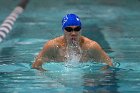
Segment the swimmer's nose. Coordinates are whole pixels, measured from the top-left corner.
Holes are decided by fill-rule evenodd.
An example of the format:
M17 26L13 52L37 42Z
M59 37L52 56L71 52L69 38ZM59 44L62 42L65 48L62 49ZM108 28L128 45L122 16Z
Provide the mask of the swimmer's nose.
M72 31L71 34L72 36L76 36L76 32L74 31Z

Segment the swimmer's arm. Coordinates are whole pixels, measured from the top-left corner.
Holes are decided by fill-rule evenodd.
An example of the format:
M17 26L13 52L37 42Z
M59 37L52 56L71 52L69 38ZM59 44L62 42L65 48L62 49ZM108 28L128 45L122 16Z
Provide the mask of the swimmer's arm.
M34 63L32 64L32 68L42 71L44 71L46 70L42 68L43 63L48 61L47 57L45 56L48 49L48 45L46 44L36 58Z
M44 54L42 52L42 50L36 58L35 61L32 65L32 68L42 71L44 71L46 70L42 68L42 66L45 61Z
M97 57L98 61L100 61L105 63L109 66L113 66L112 61L110 58L100 46L97 42L96 44L95 42L94 47L95 50L97 54L98 59Z
M103 62L104 62L110 66L114 66L113 65L111 58L103 51L101 58Z

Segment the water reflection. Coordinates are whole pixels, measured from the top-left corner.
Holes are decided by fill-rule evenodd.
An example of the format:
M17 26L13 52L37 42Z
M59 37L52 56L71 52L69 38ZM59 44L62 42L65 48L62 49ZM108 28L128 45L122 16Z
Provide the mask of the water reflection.
M116 77L116 72L108 70L103 73L99 73L93 74L94 73L90 74L86 74L83 76L84 80L84 86L83 84L84 88L84 93L119 93L118 91L118 87L119 87L117 83L118 81L118 79Z
M118 90L119 87L117 83L119 81L116 76L117 76L117 72L116 71L111 69L104 71L102 71L100 70L101 66L97 66L86 64L80 66L80 65L76 67L69 66L65 66L65 64L62 65L58 67L54 66L51 66L58 69L58 70L53 71L53 70L47 72L41 73L43 72L36 72L36 76L37 76L41 77L37 79L34 81L42 82L39 84L41 88L45 88L45 86L47 90L52 89L56 92L55 93L61 92L62 93L119 93ZM59 69L60 67L62 69Z

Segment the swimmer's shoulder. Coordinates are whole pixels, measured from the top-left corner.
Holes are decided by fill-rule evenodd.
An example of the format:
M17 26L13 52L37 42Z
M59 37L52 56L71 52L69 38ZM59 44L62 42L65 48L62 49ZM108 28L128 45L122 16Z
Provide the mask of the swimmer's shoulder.
M63 36L59 36L61 37L57 37L46 42L45 45L45 46L49 46L60 45L63 41Z
M83 47L86 49L96 49L100 47L100 46L97 42L86 37L82 36L82 39L81 39L83 43Z
M92 44L93 44L93 45L97 43L97 42L88 38L84 36L81 36L81 39L84 44L89 44L87 45Z

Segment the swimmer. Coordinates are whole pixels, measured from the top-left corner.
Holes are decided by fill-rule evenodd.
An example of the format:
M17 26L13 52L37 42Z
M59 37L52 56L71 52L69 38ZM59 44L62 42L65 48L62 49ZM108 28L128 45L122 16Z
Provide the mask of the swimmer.
M80 19L77 15L73 14L67 14L62 20L62 29L64 33L64 35L60 36L48 41L44 46L43 48L37 56L34 63L32 64L32 68L38 69L38 70L42 71L46 70L42 68L43 63L48 62L53 62L51 61L60 62L67 62L68 58L70 60L73 58L70 58L70 53L75 53L75 55L78 55L79 61L80 62L94 61L95 62L103 62L107 64L107 66L113 66L112 62L110 58L101 47L98 43L86 37L81 35L82 24L81 23ZM73 51L75 52L70 52Z

